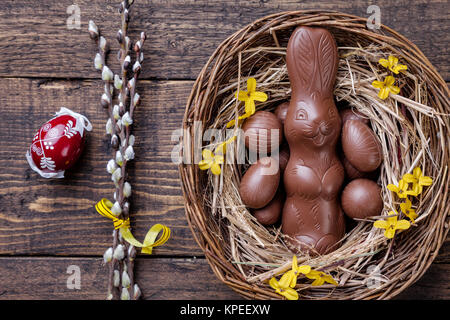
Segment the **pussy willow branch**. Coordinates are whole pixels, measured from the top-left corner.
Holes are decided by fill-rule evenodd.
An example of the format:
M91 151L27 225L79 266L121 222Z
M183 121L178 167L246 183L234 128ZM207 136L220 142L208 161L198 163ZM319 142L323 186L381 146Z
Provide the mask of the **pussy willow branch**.
M127 76L131 62L129 54L132 44L127 34L130 17L129 9L134 2L130 0L125 0L120 4L119 11L121 15L121 28L117 34L117 39L120 45L120 49L118 53L118 58L120 65L120 75L113 75L111 71L106 65L106 55L108 51L107 40L100 36L98 29L93 22L90 22L89 30L91 37L96 40L99 46L99 52L96 56L95 67L102 70L102 78L105 83L105 92L102 97L102 105L107 111L109 119L107 123L107 133L112 134L111 143L114 157L108 163L107 169L111 174L116 187L114 195L115 202L111 210L113 214L124 220L129 219L130 204L127 200L131 193L131 186L127 181L127 173L126 168L128 161L134 159L134 136L130 135L131 129L133 112L139 101L139 97L136 93L136 85L143 58L142 49L146 36L143 32L133 48L136 54L136 61L133 67L133 75L132 80L128 81ZM134 280L134 260L136 256L136 249L122 238L116 228L113 232L113 246L106 251L104 257L105 262L109 264L108 291L107 299L116 299L120 296L123 300L138 299L141 295L141 291ZM118 100L119 104L112 106L114 88L119 91Z

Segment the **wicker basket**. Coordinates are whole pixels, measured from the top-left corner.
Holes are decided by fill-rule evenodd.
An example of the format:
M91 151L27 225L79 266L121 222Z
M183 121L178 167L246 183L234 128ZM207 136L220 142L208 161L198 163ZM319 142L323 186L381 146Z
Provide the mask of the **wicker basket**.
M224 128L227 122L243 112L233 95L238 88L245 88L245 80L251 76L257 78L259 91L265 91L269 96L268 102L257 104L257 110L273 110L277 104L288 99L290 94L284 56L288 39L296 26L303 25L327 28L334 36L338 44L340 59L335 95L339 104L345 103L369 118L373 129L382 143L385 156L378 182L382 187L385 206L383 215L398 205L397 199L385 188L387 184L397 182L403 174L420 165L425 175L433 177L433 185L427 188L415 204L419 217L411 228L387 240L380 230L373 228L373 220L357 222L348 232L340 249L325 256L314 257L298 256L300 261L331 274L340 284L313 287L306 281L299 281L296 288L301 299L388 299L394 297L421 277L435 258L448 233L449 149L449 91L445 82L421 51L406 38L384 25L377 30L367 30L365 18L335 12L313 11L295 11L275 14L260 19L238 31L223 42L212 55L197 78L188 101L183 122L184 134L182 152L183 162L179 167L184 195L187 219L196 240L203 250L212 269L219 279L243 296L253 299L283 299L268 284L267 280L289 269L292 256L277 226L266 228L259 224L242 204L238 192L240 178L248 166L227 161L219 177L200 169L195 163L195 146L207 128ZM384 77L376 61L393 54L409 67L407 73L399 78L401 93L385 101L378 100L376 89L370 87L370 81Z

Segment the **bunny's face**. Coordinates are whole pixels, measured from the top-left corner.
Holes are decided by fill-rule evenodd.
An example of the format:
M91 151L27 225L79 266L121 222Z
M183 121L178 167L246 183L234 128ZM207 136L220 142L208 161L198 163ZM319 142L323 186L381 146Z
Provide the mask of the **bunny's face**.
M341 121L332 96L324 97L320 95L312 95L311 99L292 100L286 117L285 128L285 134L289 144L299 144L313 148L320 148L324 146L335 144L339 136L339 129L341 126Z

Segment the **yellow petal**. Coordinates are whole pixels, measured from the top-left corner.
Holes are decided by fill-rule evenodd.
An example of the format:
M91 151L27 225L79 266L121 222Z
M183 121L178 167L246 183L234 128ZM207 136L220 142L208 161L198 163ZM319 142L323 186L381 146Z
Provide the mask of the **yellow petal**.
M384 83L385 87L391 87L395 82L395 78L392 76L386 76L385 81L384 79Z
M386 100L384 99L388 98L389 94L389 89L385 87L381 88L378 94L378 97L383 100Z
M408 187L408 183L404 180L402 178L399 182L399 185L398 186L400 190L406 191Z
M210 168L212 166L213 162L209 160L210 161L201 160L199 163L199 168L202 170L206 170Z
M295 274L295 272L291 270L293 274L293 275L290 280L289 285L289 287L294 288L295 288L295 287L297 283L298 276L299 275Z
M400 204L401 211L406 214L411 207L411 202L407 197L405 202Z
M398 58L394 56L390 55L388 58L390 68L391 67L392 67L396 65L397 65L398 61Z
M396 74L399 74L400 71L407 70L407 66L405 65L398 65L390 69Z
M310 273L311 269L312 268L308 265L302 265L297 268L298 272L306 275L306 274Z
M399 189L396 185L390 184L388 184L387 187L387 189L393 192L397 193L399 190Z
M248 92L246 91L241 91L240 89L239 93L236 93L235 97L240 101L247 101L249 98Z
M411 183L415 183L417 180L413 174L410 174L408 173L403 175L402 180L404 180L406 182Z
M405 214L411 221L411 223L415 223L415 219L419 216L418 215L415 211L416 210L410 210Z
M224 163L224 159L223 155L222 155L218 154L220 155L215 155L214 158L214 163L218 164L222 164Z
M377 228L385 229L389 227L389 224L384 220L378 220L373 223L373 225L376 229Z
M376 80L372 82L372 86L376 88L380 89L384 87L384 83L380 81Z
M387 228L384 233L384 236L389 239L392 239L394 237L395 233L395 229L391 228Z
M325 281L321 278L316 278L318 279L315 279L311 285L314 286L319 286L323 285Z
M263 102L267 101L268 97L266 93L262 92L255 92L252 94L252 98L257 101Z
M308 274L305 274L306 277L310 279L315 279L320 278L320 272L319 272L315 270L311 270Z
M298 266L297 262L297 258L295 254L292 259L292 268L293 270L297 270Z
M254 78L249 78L247 81L247 89L249 93L250 95L251 93L256 91L256 79Z
M408 191L408 195L411 195L416 197L422 193L423 189L422 187L419 183L415 183L413 186L412 190Z
M400 90L400 88L396 86L393 85L389 87L390 92L394 94L399 94Z
M245 105L245 114L247 118L255 113L255 104L253 100L251 99L247 99Z
M389 61L386 59L381 59L378 61L383 67L388 68L389 66Z
M326 282L337 286L338 284L331 275L325 274L327 275L325 275L322 277Z
M219 164L215 163L213 163L211 167L211 172L216 175L220 175L221 173L221 168Z
M395 227L395 229L402 230L408 229L410 226L410 222L406 220L401 220L399 221L398 221Z
M299 299L297 291L291 288L286 288L288 289L281 289L283 290L279 293L288 299L289 300L297 300Z
M422 171L420 167L415 167L413 170L413 174L416 179L419 179L422 175Z
M387 218L386 222L390 225L395 225L397 221L398 217L397 219L398 213L394 211L390 211L388 214L389 217Z
M423 176L419 178L419 184L422 186L428 186L432 185L433 181L432 178L431 178L427 176Z
M279 289L280 287L278 281L273 277L272 277L269 282L269 285L275 290Z
M213 155L212 151L208 149L204 149L202 152L202 156L204 160L212 160L214 155Z
M297 281L297 277L293 270L288 270L290 271L285 272L279 281L279 284L281 288L295 287Z

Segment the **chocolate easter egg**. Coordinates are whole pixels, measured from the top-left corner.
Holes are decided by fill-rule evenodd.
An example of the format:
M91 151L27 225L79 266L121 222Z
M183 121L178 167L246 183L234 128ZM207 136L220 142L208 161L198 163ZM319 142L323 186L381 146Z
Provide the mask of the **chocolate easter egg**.
M244 175L241 180L239 192L243 203L250 208L259 209L267 205L274 197L278 189L280 178L280 173L278 161L276 159L269 157L263 157L251 166Z
M364 178L376 181L378 179L379 175L379 170L377 170L369 172L362 172L358 170L344 157L341 160L344 168L345 170L346 178L350 179L351 180L362 178Z
M288 163L290 155L290 151L289 146L288 144L283 144L280 149L279 152L279 157L278 155L280 170L281 168L281 173L283 173Z
M83 149L85 142L85 130L89 131L93 129L87 118L66 108L61 108L54 118L45 123L37 132L34 136L26 157L31 168L45 178L63 178L65 170L71 167L78 159Z
M369 120L362 115L357 111L350 108L345 109L339 111L339 112L341 119L343 125L347 120L358 120L363 122L366 124L370 123L369 122Z
M355 179L348 184L343 190L341 198L341 204L344 211L349 217L361 219L372 216L376 216L380 215L383 208L383 201L381 197L381 189L374 181L367 179Z
M358 170L350 163L346 157L343 157L341 161L342 161L343 167L344 167L347 178L348 178L352 180L364 177L364 173Z
M264 207L260 209L256 209L251 212L255 217L261 224L266 226L271 225L277 222L280 218L284 203L285 197L284 189L283 191L281 187L277 192L273 199Z
M371 129L361 121L357 120L349 120L344 123L342 134L342 146L345 156L351 164L359 171L366 172L374 171L381 164L382 158L382 149L379 140Z
M276 107L274 113L281 122L283 124L284 124L286 117L287 112L289 107L289 102L285 102Z
M244 122L242 128L244 132L246 147L250 150L259 153L265 151L270 154L272 145L277 147L281 144L283 137L283 129L281 121L273 113L265 111L258 111Z

